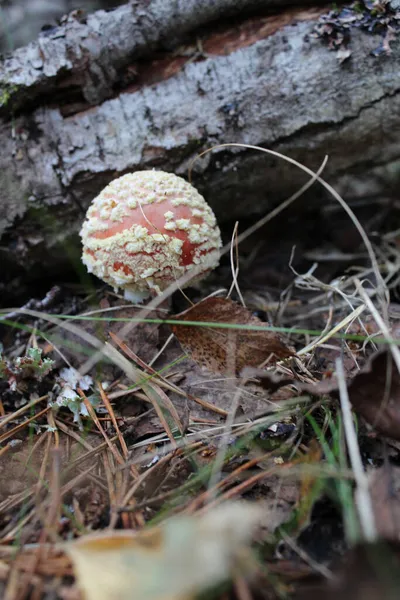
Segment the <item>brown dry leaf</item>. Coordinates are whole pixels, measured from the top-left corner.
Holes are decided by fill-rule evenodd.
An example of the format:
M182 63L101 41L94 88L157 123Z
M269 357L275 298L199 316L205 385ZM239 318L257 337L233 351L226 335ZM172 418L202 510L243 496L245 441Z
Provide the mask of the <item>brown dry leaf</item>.
M7 498L26 492L26 494L33 493L39 482L43 480L43 474L40 475L42 469L46 466L46 478L48 477L52 467L52 461L48 457L45 444L36 445L29 439L21 441L14 440L10 450L6 455L1 457L0 464L0 502L7 500ZM86 452L85 446L77 442L70 443L67 437L60 437L60 442L59 447L61 455L61 463L63 469L68 468L69 461L71 457L78 460L80 456ZM85 440L88 444L98 445L98 437L87 433ZM68 473L68 477L74 477L79 471L76 466ZM84 469L93 464L88 461L84 464ZM47 436L50 434L46 433L41 435Z
M245 367L251 366L256 367L267 361L269 365L279 360L295 355L295 351L284 343L281 336L277 332L266 331L220 328L177 324L172 325L172 329L184 350L190 355L193 360L213 372L225 374L230 373L239 373ZM261 326L266 325L244 307L228 299L212 297L206 299L172 318L180 321L205 322L239 325Z
M374 513L376 528L379 536L387 540L400 541L400 468L389 464L372 471L369 482L369 487Z
M250 367L246 367L241 374L245 378L257 378L261 386L265 389L272 393L274 393L284 387L293 383L297 383L297 381L292 378L280 376L274 373L270 372L260 369Z
M272 533L279 527L288 521L293 515L293 511L298 504L300 497L300 488L299 481L277 475L271 475L262 480L251 489L251 494L252 498L262 501L266 517L264 527L267 532ZM262 463L262 467L266 469L271 468L275 463L272 456L270 461L266 461Z
M344 555L339 568L334 570L334 577L324 584L308 587L296 595L296 600L349 600L398 600L400 587L400 545L378 541L370 544L360 544L352 548Z
M355 410L364 417L367 422L374 426L376 430L394 439L400 440L400 374L392 358L390 351L385 351L374 355L363 370L352 379L349 385L349 392L350 400Z
M251 537L252 532L264 514L259 505L238 503L220 505L202 516L180 516L169 519L164 524L136 533L132 531L114 531L96 535L89 535L67 545L66 549L72 559L78 584L87 600L188 600L203 590L226 580L230 577Z
M390 351L383 351L373 355L362 369L351 379L347 383L349 397L354 410L379 432L393 439L400 440L400 374L392 358ZM337 379L333 378L323 380L315 384L306 384L298 381L293 382L299 390L318 396L329 394L338 399L339 397ZM269 376L265 378L261 370L255 374L261 380L265 379L268 385Z
M151 360L156 352L157 345L159 340L159 325L145 322L137 324L126 333L126 322L114 321L111 319L127 319L137 318L138 310L135 306L126 306L126 301L124 302L119 299L112 299L111 306L114 310L109 312L101 313L98 316L102 318L110 318L110 321L106 320L84 320L79 322L80 329L95 336L99 341L104 342L108 341L110 332L120 335L120 331L124 330L124 334L123 339L127 346L144 361L147 362ZM58 328L57 335L68 342L63 347L63 353L73 364L87 360L87 348L81 338L65 330ZM112 379L114 375L114 365L103 363L103 377ZM153 312L154 317L160 316ZM73 346L69 346L72 342Z

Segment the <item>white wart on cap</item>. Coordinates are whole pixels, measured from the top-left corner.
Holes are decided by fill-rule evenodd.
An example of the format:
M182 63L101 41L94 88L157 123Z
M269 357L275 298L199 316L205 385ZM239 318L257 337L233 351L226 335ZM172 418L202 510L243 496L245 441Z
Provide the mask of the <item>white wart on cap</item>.
M124 290L126 298L138 302L151 295L159 294L173 282L193 270L193 278L186 285L203 278L207 273L218 265L221 242L220 232L213 212L204 199L192 185L176 175L160 171L139 171L121 177L111 182L93 201L88 210L80 233L83 245L82 261L90 272L111 285L116 291L119 287Z

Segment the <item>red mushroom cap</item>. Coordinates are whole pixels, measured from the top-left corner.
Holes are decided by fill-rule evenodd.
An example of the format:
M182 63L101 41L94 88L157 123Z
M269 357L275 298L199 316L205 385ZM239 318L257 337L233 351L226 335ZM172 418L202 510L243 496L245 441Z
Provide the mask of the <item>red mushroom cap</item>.
M87 212L86 219L81 230L83 249L82 259L88 270L117 289L122 287L127 298L138 301L152 294L159 294L173 282L193 269L194 279L199 280L219 264L220 232L213 212L204 199L192 185L176 175L159 171L139 171L121 177L111 182L93 201Z

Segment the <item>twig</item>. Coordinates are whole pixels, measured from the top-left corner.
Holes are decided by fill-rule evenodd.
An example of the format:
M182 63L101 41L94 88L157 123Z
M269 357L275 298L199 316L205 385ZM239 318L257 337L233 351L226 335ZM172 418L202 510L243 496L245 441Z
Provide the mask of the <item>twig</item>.
M43 310L48 308L53 302L60 291L60 286L53 286L50 290L45 296L42 300L31 299L24 305L20 308L0 316L0 321L5 320L14 319L21 315L21 309L26 309Z
M51 410L51 407L47 406L46 408L40 411L34 415L30 418L27 419L22 423L16 426L11 430L7 432L6 432L0 436L0 443L4 442L7 439L14 436L16 433L25 427L30 423L36 419L37 419L43 415L50 410Z
M335 579L335 577L331 570L324 565L317 562L302 548L298 545L294 539L293 539L283 531L280 532L283 539L290 547L293 550L298 554L301 559L313 569L324 577L329 580Z
M125 461L119 451L116 447L111 441L102 426L92 406L82 390L79 387L77 390L84 403L85 406L90 416L94 422L98 429L102 435L107 445L115 459L117 463L121 465L125 465ZM118 440L118 435L116 437Z
M19 417L25 412L40 402L48 399L48 394L36 399L29 403L25 405L16 411L10 414L4 418L0 420L0 428Z

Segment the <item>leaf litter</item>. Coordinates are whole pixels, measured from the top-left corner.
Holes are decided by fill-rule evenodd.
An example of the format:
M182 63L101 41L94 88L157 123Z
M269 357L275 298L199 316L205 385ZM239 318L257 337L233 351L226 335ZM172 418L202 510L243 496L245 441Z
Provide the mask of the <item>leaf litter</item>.
M331 50L336 50L338 61L341 63L350 58L352 54L351 47L351 37L354 30L358 28L371 35L381 35L381 43L371 51L371 55L377 57L384 55L388 56L393 52L389 44L395 40L400 28L400 12L398 3L394 0L358 0L346 6L335 7L329 12L320 16L311 36L320 38L325 41Z
M255 367L264 364L273 364L277 361L296 355L294 349L285 344L280 334L267 330L252 330L251 326L262 326L263 322L244 307L229 299L216 297L212 297L204 300L175 316L177 320L197 323L218 323L232 325L250 326L250 328L238 330L233 328L221 329L204 326L186 326L182 324L172 325L172 329L185 351L189 353L192 359L215 373L229 373L238 374L245 367Z
M286 280L293 283L285 290L268 283L268 265L265 269L265 288L243 290L239 297L250 309L233 301L195 292L196 305L175 315L123 306L111 293L86 314L74 329L64 329L62 317L47 323L48 315L13 313L13 319L31 328L18 337L18 346L3 351L3 364L11 365L33 347L56 364L41 378L22 378L12 390L6 378L0 379L0 451L3 482L19 482L14 488L5 484L1 505L0 586L18 586L21 597L32 590L25 575L47 598L57 580L57 597L80 598L73 573L87 597L107 593L103 578L109 578L114 592L137 598L142 594L175 599L203 592L208 567L213 570L208 583L233 579L233 593L241 600L254 594L269 598L294 597L304 586L304 577L325 578L338 573L331 557L343 555L350 543L348 524L358 517L353 496L354 474L349 466L335 376L335 357L342 355L348 360L347 389L357 418L358 440L371 473L370 493L380 536L388 539L390 527L397 528L397 488L394 464L386 472L386 462L397 458L393 439L389 459L383 435L398 439L398 374L389 352L374 353L382 333L380 326L370 328L367 315L359 311L363 301L351 275L332 280L328 264L312 281L287 269ZM85 409L79 423L67 406L49 406L65 387ZM251 528L245 516L262 506L263 516L256 526L257 557L247 554ZM380 282L377 272L365 264L362 252L357 277ZM215 562L203 532L208 518L213 524L210 540L218 548ZM287 336L271 331L259 315L262 308L270 321L287 329ZM388 305L389 327L396 338L396 305ZM231 502L238 499L247 501L239 518L234 519ZM334 506L328 535L320 514ZM380 267L393 275L394 261L380 256ZM244 550L248 560L240 570L235 561ZM261 263L265 263L264 233L260 230ZM156 319L130 327L138 315ZM215 478L214 461L223 448L222 462ZM71 539L68 552L76 553L72 567L64 542ZM330 552L315 554L321 539ZM374 286L366 286L369 296L380 299ZM166 331L167 320L182 347ZM354 339L328 337L332 330ZM174 565L185 560L188 568L177 570ZM100 362L92 357L106 348ZM172 543L162 534L170 527ZM246 577L255 569L259 581ZM246 268L246 281L251 281L251 268ZM30 465L30 477L24 474L25 465ZM379 522L379 507L386 507Z
M400 440L400 375L393 361L390 351L382 351L372 355L364 367L353 376L348 378L347 383L348 391L351 403L355 411L375 430L395 440ZM298 388L299 392L306 392L316 396L325 396L330 395L338 400L339 395L336 377L331 377L313 384L301 382L254 369L248 369L243 372L249 376L258 377L263 388L276 390L289 384Z
M225 581L235 572L244 575L246 566L244 550L250 541L256 526L261 523L263 514L261 506L232 503L211 510L204 515L195 517L180 516L169 519L163 525L149 528L139 533L128 531L119 531L87 536L69 544L66 548L73 561L79 585L87 600L183 600L195 598L197 594ZM247 570L251 563L247 560Z

